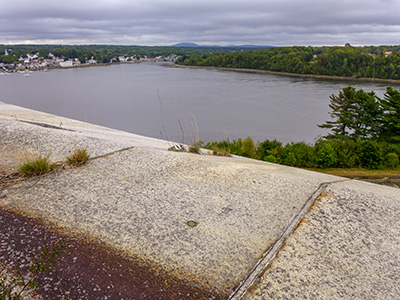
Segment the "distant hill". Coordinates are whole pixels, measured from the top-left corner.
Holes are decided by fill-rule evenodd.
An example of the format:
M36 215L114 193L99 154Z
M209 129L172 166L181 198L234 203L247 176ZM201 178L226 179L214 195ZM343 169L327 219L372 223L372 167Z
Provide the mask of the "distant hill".
M199 44L191 43L178 43L171 46L172 47L202 47L198 45Z
M225 48L244 49L267 49L272 48L275 46L265 45L229 45L225 46L217 45L199 45L195 43L189 43L183 42L185 43L178 43L171 46L172 47L183 47L202 48Z

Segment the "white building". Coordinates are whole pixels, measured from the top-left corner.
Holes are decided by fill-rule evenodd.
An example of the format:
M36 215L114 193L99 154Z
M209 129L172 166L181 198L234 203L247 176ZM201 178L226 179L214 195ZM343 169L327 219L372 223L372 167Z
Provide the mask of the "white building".
M95 64L98 62L92 58L94 57L91 58L91 59L87 61L89 65L90 64Z
M73 66L73 62L72 60L68 60L66 61L60 62L60 67L71 67Z

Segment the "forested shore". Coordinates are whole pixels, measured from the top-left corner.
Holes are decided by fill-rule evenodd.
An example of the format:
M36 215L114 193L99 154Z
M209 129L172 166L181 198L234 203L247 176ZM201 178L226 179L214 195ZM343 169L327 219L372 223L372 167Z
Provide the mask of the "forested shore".
M377 46L355 47L350 46L340 47L310 47L281 47L251 51L245 51L230 53L218 53L195 55L183 55L178 58L176 63L180 65L191 66L213 67L233 69L242 69L266 71L300 75L327 76L331 76L355 79L357 78L372 79L400 80L400 46Z
M249 73L268 74L286 76L292 77L307 78L322 79L329 80L354 81L377 82L390 83L394 83L398 84L400 81L400 79L390 79L372 78L350 77L327 75L301 74L273 71L255 69L235 68L218 67L208 66L200 66L186 65L180 64L173 63L166 65L169 66L185 68L192 68L216 70L224 71Z

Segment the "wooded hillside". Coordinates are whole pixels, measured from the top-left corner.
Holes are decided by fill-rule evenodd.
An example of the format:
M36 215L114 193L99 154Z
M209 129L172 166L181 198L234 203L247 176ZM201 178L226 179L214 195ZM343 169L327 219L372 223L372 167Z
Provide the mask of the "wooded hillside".
M180 57L177 62L178 64L195 66L204 66L247 69L252 69L301 74L339 76L361 78L400 79L400 46L377 46L355 47L350 46L340 47L283 47L252 51L244 51L224 54L219 53L185 56Z

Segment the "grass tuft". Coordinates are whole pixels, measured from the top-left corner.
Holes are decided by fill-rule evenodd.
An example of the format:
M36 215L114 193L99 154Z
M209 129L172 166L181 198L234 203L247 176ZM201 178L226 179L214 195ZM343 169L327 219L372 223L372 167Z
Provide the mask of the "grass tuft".
M28 160L20 164L19 167L20 172L25 176L29 177L42 175L52 170L57 168L57 165L49 161L49 155L45 156L40 156L36 158Z
M89 155L85 147L83 150L82 148L78 149L71 155L72 156L67 157L67 164L69 165L78 166L83 164L89 160Z
M229 150L222 148L217 147L219 146L214 146L212 150L212 154L218 156L225 156L230 157L231 155L229 151Z
M191 153L195 153L200 154L200 150L202 146L202 142L198 141L198 142L193 143L189 146L189 150L187 150Z

